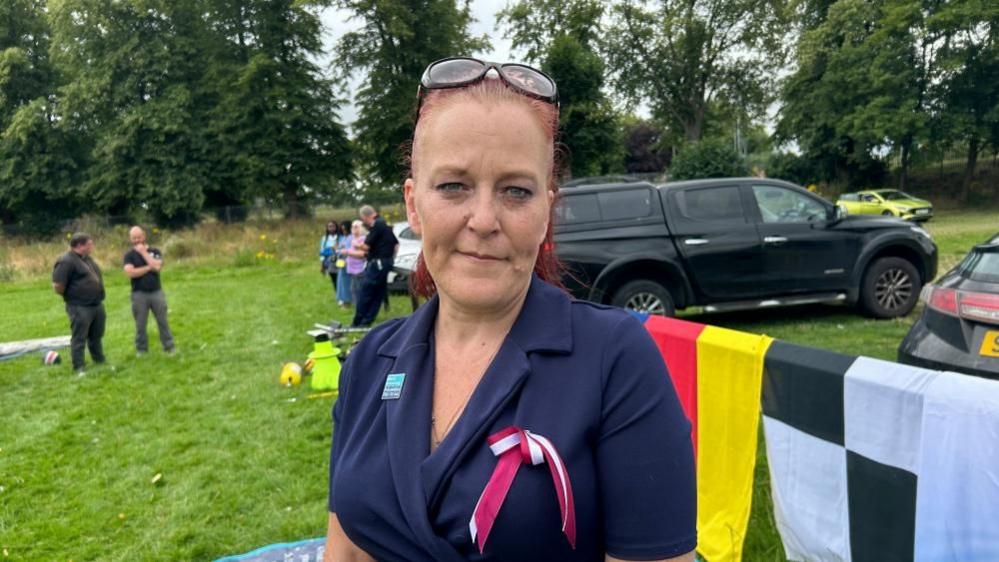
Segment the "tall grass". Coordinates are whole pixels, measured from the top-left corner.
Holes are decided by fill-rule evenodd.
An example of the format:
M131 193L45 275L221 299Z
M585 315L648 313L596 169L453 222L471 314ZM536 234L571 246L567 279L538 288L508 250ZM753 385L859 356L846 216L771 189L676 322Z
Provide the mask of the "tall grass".
M172 264L203 265L219 264L243 266L267 262L295 263L312 259L317 255L319 241L329 220L351 220L357 217L355 209L319 209L314 218L294 220L257 218L241 223L226 223L210 220L188 229L161 229L157 227L147 228L148 244L160 248L166 260ZM3 238L0 247L0 282L6 281L35 279L49 274L57 257L68 250L68 241L71 231L46 239ZM77 228L88 231L95 239L95 259L104 269L121 266L123 254L129 249L128 233L129 225L116 225L111 227L82 223ZM400 205L385 207L382 212L388 221L405 220L405 214Z

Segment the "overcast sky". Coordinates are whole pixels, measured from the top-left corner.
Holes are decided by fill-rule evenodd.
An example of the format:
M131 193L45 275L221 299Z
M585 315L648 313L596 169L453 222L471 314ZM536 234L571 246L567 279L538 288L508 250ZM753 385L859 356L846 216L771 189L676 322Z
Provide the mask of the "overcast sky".
M497 31L495 14L505 6L508 0L472 0L471 9L473 17L476 21L470 26L470 31L473 36L486 35L492 44L493 51L474 54L488 60L503 62L512 61L511 54L510 42L502 37L502 33ZM323 11L321 16L324 27L324 49L328 57L340 37L349 31L359 28L359 21L348 21L349 12L329 8ZM356 119L356 109L348 98L345 105L341 109L341 121L346 124L352 124ZM351 87L348 91L356 91L357 87ZM354 77L356 82L363 77Z

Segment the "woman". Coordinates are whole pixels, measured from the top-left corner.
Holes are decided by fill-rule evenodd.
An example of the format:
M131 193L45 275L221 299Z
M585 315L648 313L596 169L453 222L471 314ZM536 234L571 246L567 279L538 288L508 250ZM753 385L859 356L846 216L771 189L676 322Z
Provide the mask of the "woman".
M320 242L319 254L321 263L321 271L324 276L329 275L333 286L334 296L336 295L337 285L337 271L335 265L335 253L340 231L339 225L334 221L329 221L326 226L326 230Z
M345 269L349 276L352 295L359 295L364 272L366 251L365 248L365 239L367 232L361 220L354 220L350 225L352 237L351 246L346 252Z
M344 221L340 226L340 235L338 236L336 250L336 267L338 268L337 285L337 301L341 308L349 308L352 303L353 296L349 273L346 269L347 252L352 246L353 237L351 223L350 221Z
M414 281L416 291L432 298L409 318L390 320L369 333L350 356L342 376L331 453L327 560L550 560L693 560L695 493L690 431L658 351L640 323L621 310L570 299L557 285L557 263L551 250L557 111L554 82L538 71L521 65L493 65L470 59L446 59L428 66L421 84L409 179L403 185L409 223L422 237L423 247Z

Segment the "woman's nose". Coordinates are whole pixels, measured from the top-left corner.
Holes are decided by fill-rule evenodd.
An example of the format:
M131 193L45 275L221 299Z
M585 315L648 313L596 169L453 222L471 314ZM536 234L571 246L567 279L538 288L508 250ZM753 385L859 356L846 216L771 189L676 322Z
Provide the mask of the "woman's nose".
M487 236L497 231L499 227L498 222L498 213L497 209L498 201L491 189L484 188L476 189L476 195L473 199L467 224L470 229L480 236Z

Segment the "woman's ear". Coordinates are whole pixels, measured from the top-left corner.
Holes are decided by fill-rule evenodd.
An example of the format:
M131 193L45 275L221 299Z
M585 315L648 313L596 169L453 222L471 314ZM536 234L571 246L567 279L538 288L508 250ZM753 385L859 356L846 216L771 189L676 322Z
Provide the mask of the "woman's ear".
M404 198L406 207L407 219L410 226L417 235L422 235L422 228L420 223L419 216L416 210L414 198L415 193L415 184L412 178L407 178L404 183Z

